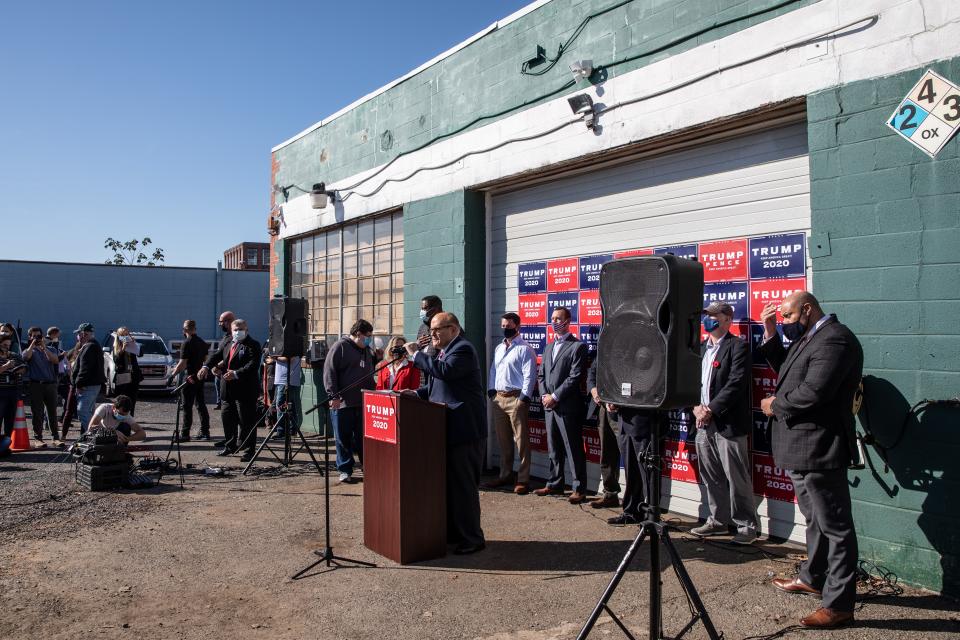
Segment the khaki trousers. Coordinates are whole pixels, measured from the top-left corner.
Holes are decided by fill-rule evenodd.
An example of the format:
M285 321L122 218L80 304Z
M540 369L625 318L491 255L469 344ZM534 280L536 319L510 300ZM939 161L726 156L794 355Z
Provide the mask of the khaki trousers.
M529 435L527 422L529 407L528 403L521 402L519 395L511 397L496 395L492 400L494 423L500 450L500 479L510 477L513 467L514 451L515 447L519 456L519 468L517 474L517 483L529 484L530 476L530 458Z

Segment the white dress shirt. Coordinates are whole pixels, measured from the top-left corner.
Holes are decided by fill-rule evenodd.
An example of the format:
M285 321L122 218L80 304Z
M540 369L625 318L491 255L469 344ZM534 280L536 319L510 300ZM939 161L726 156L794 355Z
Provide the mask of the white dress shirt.
M537 369L536 354L533 348L519 336L515 336L512 340L503 339L497 346L489 374L488 389L498 391L511 391L518 390L528 398L532 397L537 378Z

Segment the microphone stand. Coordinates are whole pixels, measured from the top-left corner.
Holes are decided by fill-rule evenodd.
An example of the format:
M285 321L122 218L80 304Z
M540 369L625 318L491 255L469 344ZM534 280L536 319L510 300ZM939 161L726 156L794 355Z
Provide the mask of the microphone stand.
M178 469L180 477L180 488L184 489L184 476L181 453L180 428L180 422L181 410L183 406L182 391L189 382L185 380L170 393L177 396L177 400L175 426L170 442L165 460L160 467L157 483L159 485L163 477L171 458L174 446L176 445Z
M325 561L327 567L334 569L341 567L343 561L366 567L376 567L374 563L356 560L336 555L331 545L330 507L329 439L324 449L324 467L327 471L324 475L325 491L324 519L325 525L325 547L321 550L312 551L319 559L291 576L293 580L299 579L312 569ZM406 358L408 354L404 353L379 367L375 367L370 373L361 377L343 389L336 396L329 396L316 404L303 414L308 415L320 408L329 406L330 401L355 388L367 380L368 376L375 375L384 368Z

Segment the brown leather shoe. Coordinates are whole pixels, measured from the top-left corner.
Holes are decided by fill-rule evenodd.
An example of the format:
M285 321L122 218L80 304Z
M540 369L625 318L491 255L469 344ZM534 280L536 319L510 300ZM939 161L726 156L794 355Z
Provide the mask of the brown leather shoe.
M601 496L590 501L590 506L595 509L610 508L616 508L620 507L620 502L618 497L614 496Z
M536 490L533 493L538 496L559 495L563 495L563 490L559 488L544 487Z
M800 620L802 626L810 628L832 628L847 625L854 621L854 616L853 612L848 612L822 607Z
M586 500L586 496L582 493L578 492L574 492L568 497L568 501L572 504L578 504L582 503Z
M797 578L789 579L774 579L771 583L776 589L789 593L797 593L811 595L822 596L821 591L814 588L804 583Z
M520 495L525 495L529 493L529 488L528 484L524 483L517 483L513 490L515 494Z

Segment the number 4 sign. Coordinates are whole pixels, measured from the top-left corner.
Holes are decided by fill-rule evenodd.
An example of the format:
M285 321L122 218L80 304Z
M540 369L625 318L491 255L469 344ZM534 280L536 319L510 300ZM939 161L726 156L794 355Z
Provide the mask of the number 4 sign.
M888 121L887 125L931 157L935 157L960 126L960 88L932 71L928 70L901 103Z

